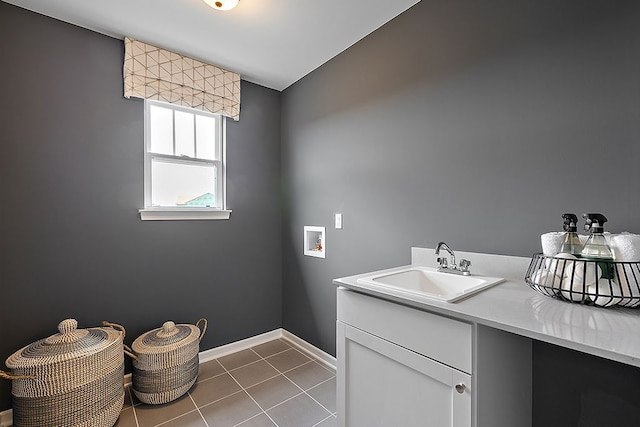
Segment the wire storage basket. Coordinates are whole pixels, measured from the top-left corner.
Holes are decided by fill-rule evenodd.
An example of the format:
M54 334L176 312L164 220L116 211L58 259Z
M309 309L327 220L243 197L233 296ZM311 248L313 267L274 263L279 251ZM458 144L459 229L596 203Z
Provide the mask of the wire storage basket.
M196 382L199 369L199 344L206 331L207 325L207 320L202 318L195 325L187 324L176 324L171 321L165 322L162 327L145 333L136 339L130 348L125 345L125 353L133 359L132 389L137 398L144 403L151 404L162 404L170 402L184 395ZM202 330L198 327L202 323Z
M12 380L13 426L18 427L38 427L53 426L76 427L111 427L116 423L124 402L124 359L123 346L124 328L114 324L114 328L77 329L78 322L74 319L65 319L58 326L59 333L33 343L17 351L7 359L6 365L11 369L10 373L0 372L0 377Z
M607 307L640 307L640 262L628 262L601 260L592 260L577 258L567 254L559 254L553 257L538 253L533 256L525 277L525 282L533 289L547 296L558 298L570 302Z

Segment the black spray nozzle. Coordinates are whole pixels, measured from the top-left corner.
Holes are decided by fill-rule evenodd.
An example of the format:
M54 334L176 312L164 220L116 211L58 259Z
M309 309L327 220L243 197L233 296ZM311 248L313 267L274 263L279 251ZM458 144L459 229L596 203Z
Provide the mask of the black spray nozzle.
M607 218L603 214L597 213L591 213L582 215L585 220L584 230L587 231L591 229L591 233L602 233L604 230L603 226L606 221L607 223Z
M562 215L563 220L564 218L563 230L569 232L576 232L577 230L577 223L578 219L576 215L572 213L566 213Z

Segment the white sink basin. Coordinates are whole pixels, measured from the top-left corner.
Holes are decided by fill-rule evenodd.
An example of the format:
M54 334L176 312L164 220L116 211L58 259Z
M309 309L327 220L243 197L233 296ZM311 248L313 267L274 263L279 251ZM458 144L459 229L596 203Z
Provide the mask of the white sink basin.
M391 272L374 274L359 278L356 282L372 289L399 296L414 298L423 298L434 299L447 302L454 302L504 281L502 278L479 276L463 276L450 273L438 272L436 268L417 266L411 266L404 269Z

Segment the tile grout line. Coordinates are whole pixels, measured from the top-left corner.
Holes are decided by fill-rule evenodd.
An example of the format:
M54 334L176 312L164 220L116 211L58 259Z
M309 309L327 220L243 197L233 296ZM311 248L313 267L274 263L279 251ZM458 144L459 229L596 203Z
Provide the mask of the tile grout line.
M278 426L277 424L258 402L254 399L240 383L230 374L236 383L241 387L244 392L257 406L262 412L264 414L269 418L269 420L273 422L273 423L276 427ZM257 414L245 420L243 420L241 424L245 422L249 419L253 418L261 414Z
M199 408L204 408L208 406L212 405L221 401L227 398L235 395L242 392L244 390L239 390L232 393L217 399L211 402L209 402L200 406Z
M239 423L234 425L233 427L236 427L241 426L247 422L256 418L263 414L265 415L267 415L263 412L255 415ZM277 424L276 427L278 427Z
M242 390L258 407L269 419L276 427L278 427L277 423L270 416L262 407L247 391L238 381L228 369L221 363L220 364L234 381L235 381ZM236 425L236 426L253 418L261 414L257 414L247 419ZM255 351L251 350L255 354L263 360L262 356L258 355ZM253 363L256 363L260 360L253 362L242 366L247 366ZM240 368L235 368L238 369Z
M308 390L311 390L316 388L320 386L321 385L333 380L336 377L334 376L321 382L314 386L309 388Z
M184 413L178 416L162 422L153 426L156 427L161 426L180 418L193 412L197 409L204 421L206 426L209 427L206 421L202 415L199 411L197 404L193 400L188 392L187 393L192 401L194 405L195 409ZM134 418L136 423L136 427L140 427L140 426L135 409L135 406L138 406L142 403L135 405L133 399L133 392L134 391L130 390L130 398L134 415Z
M333 412L328 409L321 403L299 386L292 380L283 373L282 375L286 378L302 391L301 395L302 394L306 395L315 402L321 407L329 413L331 414ZM309 388L309 390L310 390L323 383L332 379L334 378L330 378L320 383L313 387Z
M265 411L268 411L283 404L300 396L304 394L308 396L326 410L333 415L335 415L315 399L298 386L290 379L283 374L280 374L276 376L282 376L290 382L297 386L300 392L266 409ZM310 388L310 390L319 386L329 381L333 380L333 377L323 381L315 386ZM290 369L292 370L296 368ZM287 371L288 372L291 370ZM276 377L271 377L274 378Z
M329 381L333 380L335 376L331 370L321 364L311 355L306 354L284 340L284 344L289 348L276 352L265 357L257 353L254 349L255 346L247 349L256 355L259 359L229 370L217 359L213 359L223 368L224 372L197 382L202 383L226 374L228 374L241 389L233 393L201 406L203 408L213 404L238 393L244 392L257 406L262 412L255 415L237 424L239 426L246 422L263 414L277 427L279 426L267 412L268 411L289 401L304 394L329 413L329 415L312 426L314 427L335 415L306 391L285 374L313 362L334 375L308 389L311 390ZM258 385L277 377L281 375L301 391L297 394L269 408L263 408L250 394L247 389ZM264 361L275 370L278 374L245 388L234 376L233 372L245 367L261 361ZM310 360L286 370L280 370L266 359L292 350L295 350ZM204 422L206 427L210 427L203 415L199 407L189 392L187 394L194 405L195 409L168 420L156 425L158 427L174 421L197 410L201 418ZM136 405L133 400L133 391L130 389L130 397L131 405L134 416L136 427L140 427L140 423L137 417Z
M207 378L197 380L197 384L203 383L215 378L216 378L222 375L226 374L226 371L225 371ZM207 363L209 363L208 361Z
M285 372L289 372L300 367L308 364L314 362L318 365L325 369L324 367L318 363L313 359L306 355L304 355L310 359L309 361L283 372L278 369L267 360L260 355L251 348L250 349L283 376L303 392L274 406L275 407L304 393L311 399L330 414L333 412L329 410L312 396L307 393L306 391L287 376L286 377ZM312 386L309 390L318 386L323 383L332 379L333 377Z
M163 421L160 423L154 425L154 427L160 427L174 421L179 419L185 416L194 412L196 412L197 408L188 411L170 419Z
M337 416L333 413L285 374L310 363L315 363L322 368L333 374L331 378L324 380L307 390L311 390L333 379L335 375L332 370L325 366L311 354L302 351L291 343L283 339L279 339L287 348L283 350L279 351L263 356L253 349L259 346L257 345L246 349L249 350L258 357L258 360L253 361L229 370L220 362L219 358L213 359L225 371L197 382L202 383L217 378L225 374L229 375L240 388L240 390L223 397L207 403L199 407L192 396L188 391L187 394L194 405L194 409L171 419L156 425L155 427L162 426L197 411L204 423L206 427L210 427L200 409L213 404L243 391L248 396L276 427L279 427L273 418L266 412L276 407L304 394L329 413L330 415L314 425L315 426L323 422L332 416ZM279 376L283 377L301 391L289 398L269 408L263 408L251 395L247 390ZM245 388L234 376L233 372L260 361L264 361L278 373L273 376L265 379ZM305 362L286 370L281 370L277 368L271 363L267 359L294 350L309 360ZM136 427L140 427L140 422L137 416L137 411L136 407L141 405L141 402L135 403L131 383L129 386L129 397ZM261 415L261 412L235 425L238 426Z
M265 358L256 352L252 348L248 348L245 350L251 350L260 359L252 361L240 366L231 369L227 369L219 360L219 358L215 359L219 364L225 371L225 372L203 380L203 381L207 381L209 379L216 377L225 373L229 373L242 368L258 362L265 359ZM269 357L275 356L291 350L296 350L295 348L287 344L289 347L287 350L280 351L268 356ZM230 354L226 356L231 356ZM304 355L307 357L309 356Z
M225 370L225 372L217 375L213 377L210 378L212 378L216 377L225 373L231 373L238 370L251 365L265 360L263 357L258 354L254 352L260 359L253 361L232 369L228 369L223 366L223 364L219 362L219 363ZM284 353L282 352L274 354L274 355ZM289 350L284 350L287 351ZM202 380L205 381L207 380Z
M272 406L266 409L266 411L268 411L279 406L304 394L306 394L302 391L300 391L300 392Z
M286 373L290 372L301 367L314 362L323 368L327 369L319 363L317 363L314 359L309 357L310 356L304 355L310 359L309 361L287 370L282 372L269 362L267 359L262 359L271 366L288 380L301 390L301 392L305 394L317 403L328 412L331 413L326 407L316 400L313 396L309 395L306 391L287 376ZM310 390L328 381L332 380L335 374L330 378L325 380L309 388ZM273 407L278 406L277 404Z
M215 400L211 402L205 404L199 407L189 392L186 392L194 405L195 409L191 410L180 415L170 419L162 422L153 427L160 427L178 419L184 416L192 413L198 411L204 422L207 427L210 427L207 422L202 413L200 409L216 403L226 398L242 392L242 389L232 393L228 395Z
M312 426L313 427L319 426L320 424L329 419L333 417L335 415L331 414L330 415L320 421Z
M136 426L136 427L140 427L139 424L139 422L137 418L137 414L135 408L135 403L133 399L133 393L132 386L130 386L129 391L129 400L130 400L133 413Z
M267 357L272 357L286 352L291 350L295 350L298 351L298 350L288 344L286 344L290 346L289 347L288 349L284 350L268 355ZM254 350L253 351L253 347L248 348L251 350L257 355L263 359L265 359L266 358L259 354ZM307 357L309 356L304 355Z
M223 369L226 371L222 373L208 379L219 377L218 376L229 374L235 381L235 379L232 374L232 372L250 365L262 361L260 360L256 360L256 361L248 363L232 370L226 370L223 365ZM265 379L254 384L246 388L250 388L275 378L281 374L277 374L273 376ZM207 379L202 382L209 380Z
M187 392L188 395L195 407L199 414L201 418L204 422L206 427L210 427L208 423L203 415L200 410L200 409L191 395L191 393Z

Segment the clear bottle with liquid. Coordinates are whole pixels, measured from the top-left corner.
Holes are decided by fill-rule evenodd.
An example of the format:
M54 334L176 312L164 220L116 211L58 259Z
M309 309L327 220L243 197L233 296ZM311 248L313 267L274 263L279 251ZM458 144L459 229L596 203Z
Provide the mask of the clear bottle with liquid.
M561 246L560 253L568 253L577 257L581 256L583 248L577 233L577 223L578 219L576 215L571 213L566 213L562 215L564 221L563 228L566 232L564 240Z
M591 233L581 252L583 258L599 260L613 260L614 258L613 254L603 234L604 232L604 223L608 220L604 215L597 213L591 213L589 214L582 214L586 221L584 228L586 232L590 229Z
M588 214L582 214L586 221L583 229L592 231L581 253L581 257L587 259L601 261L597 263L604 279L613 279L615 276L615 266L613 262L605 262L608 261L613 261L614 257L612 252L604 236L604 223L608 220L604 215L597 213L592 213Z

